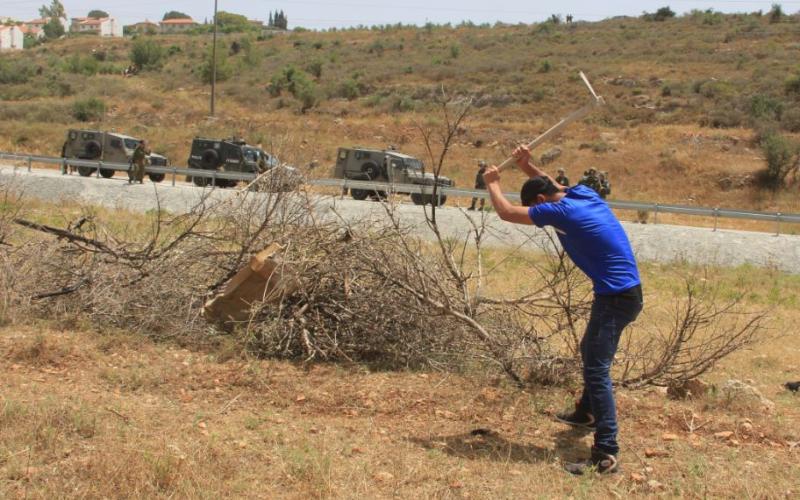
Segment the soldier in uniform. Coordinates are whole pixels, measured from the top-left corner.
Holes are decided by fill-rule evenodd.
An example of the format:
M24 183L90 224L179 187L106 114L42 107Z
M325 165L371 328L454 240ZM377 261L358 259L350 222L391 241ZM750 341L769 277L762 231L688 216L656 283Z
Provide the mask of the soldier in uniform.
M606 199L611 192L610 183L607 172L601 172L599 175L600 190L599 193L602 199Z
M145 172L145 168L147 157L150 153L145 140L142 140L137 146L132 156L131 163L131 167L129 170L129 184L137 181L142 185Z
M568 178L565 174L565 170L563 168L559 168L557 172L558 172L558 176L555 179L555 181L563 186L569 187L570 186L570 182Z
M486 162L481 159L478 163L479 168L476 176L475 181L474 188L484 190L486 189L486 185L484 180L483 175L486 170L487 166ZM468 210L475 210L479 198L474 197ZM480 198L480 210L483 210L485 205L485 198Z
M598 176L596 168L591 168L586 171L583 178L579 182L579 184L589 187L595 191L599 194L601 190L601 185Z

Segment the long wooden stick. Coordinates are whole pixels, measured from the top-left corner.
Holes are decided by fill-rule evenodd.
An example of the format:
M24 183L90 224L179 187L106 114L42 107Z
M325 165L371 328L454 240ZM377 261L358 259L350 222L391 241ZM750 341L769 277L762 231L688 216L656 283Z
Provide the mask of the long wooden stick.
M606 103L604 99L597 95L583 72L580 72L580 76L588 88L592 95L592 100L586 105L570 114L548 130L533 140L527 147L532 150L548 140L556 136L569 124L582 118L598 107ZM502 171L516 164L514 157L510 157L498 166L498 170Z

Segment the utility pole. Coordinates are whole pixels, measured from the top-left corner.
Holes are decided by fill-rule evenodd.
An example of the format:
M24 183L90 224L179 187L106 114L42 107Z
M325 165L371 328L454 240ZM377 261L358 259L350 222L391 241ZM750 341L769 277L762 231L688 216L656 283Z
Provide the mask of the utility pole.
M216 56L217 44L217 16L218 0L215 0L214 5L214 23L212 55L212 71L211 90L210 113L212 117L215 115L215 101L216 79L216 68L217 60Z

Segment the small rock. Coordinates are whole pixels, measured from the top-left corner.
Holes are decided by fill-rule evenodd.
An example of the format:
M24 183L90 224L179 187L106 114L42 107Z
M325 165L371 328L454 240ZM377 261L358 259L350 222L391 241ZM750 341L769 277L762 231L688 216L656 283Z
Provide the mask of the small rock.
M646 478L642 475L637 473L631 473L630 477L632 481L639 484L644 483Z
M662 436L662 440L667 441L675 441L679 439L677 435L669 433L664 433Z
M486 402L493 402L497 401L500 397L499 391L494 388L486 387L480 391L480 397Z
M542 155L540 158L541 164L544 165L551 163L562 155L562 149L558 147L553 147Z
M645 456L648 458L656 458L667 457L669 456L669 452L665 450L660 449L656 449L646 448L645 451Z
M692 399L700 397L706 394L709 388L708 384L698 379L690 379L677 384L671 385L667 388L667 396L672 399L680 400L687 399Z
M648 486L652 491L656 491L664 489L664 485L661 483L655 480L651 480L647 482Z
M435 416L448 419L455 419L457 418L456 414L450 411L446 410L443 410L437 409L434 412Z
M719 439L727 439L731 438L734 434L734 432L732 431L722 431L714 434L714 438L715 437Z
M752 424L748 422L744 422L740 427L742 432L749 435L752 434L753 430L753 426Z
M763 396L759 390L753 386L735 379L732 379L725 382L720 390L731 403L740 403L745 405L752 404L756 404L761 406L767 410L772 410L775 406L773 402Z
M374 476L375 479L379 481L384 482L393 481L394 477L391 473L384 471L378 471Z

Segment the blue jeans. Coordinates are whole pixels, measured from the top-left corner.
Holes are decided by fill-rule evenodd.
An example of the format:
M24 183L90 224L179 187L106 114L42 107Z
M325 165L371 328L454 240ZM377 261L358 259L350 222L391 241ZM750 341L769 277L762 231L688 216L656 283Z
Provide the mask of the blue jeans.
M615 405L610 370L622 332L627 325L636 319L643 307L642 286L637 286L615 295L595 295L590 317L585 333L580 345L583 367L584 389L577 410L582 413L590 413L595 417L596 429L594 437L596 447L603 452L616 455L619 449L616 439L618 430Z

